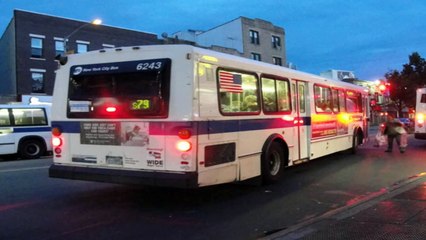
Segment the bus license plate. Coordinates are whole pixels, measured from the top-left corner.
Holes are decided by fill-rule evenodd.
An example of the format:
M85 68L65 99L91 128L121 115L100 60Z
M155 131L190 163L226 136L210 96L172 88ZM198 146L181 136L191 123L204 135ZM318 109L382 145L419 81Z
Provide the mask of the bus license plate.
M106 163L110 165L123 165L123 157L119 156L106 156Z

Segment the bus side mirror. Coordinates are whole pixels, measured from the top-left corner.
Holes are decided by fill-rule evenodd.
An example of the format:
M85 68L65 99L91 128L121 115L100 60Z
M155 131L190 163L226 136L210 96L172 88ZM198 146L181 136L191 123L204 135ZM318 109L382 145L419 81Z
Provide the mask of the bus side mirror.
M55 56L55 60L59 60L58 61L61 65L65 65L67 63L68 59L68 57L66 56L61 55L63 54L57 54L59 55Z

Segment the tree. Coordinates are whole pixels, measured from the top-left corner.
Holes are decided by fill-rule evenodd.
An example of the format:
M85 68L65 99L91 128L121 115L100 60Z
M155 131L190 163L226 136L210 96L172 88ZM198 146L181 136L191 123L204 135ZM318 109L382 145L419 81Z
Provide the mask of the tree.
M426 87L426 63L425 59L421 57L419 53L415 52L409 56L409 63L403 65L402 71L392 70L385 74L385 78L390 85L389 94L390 92L390 98L395 104L398 108L399 112L405 107L414 107L416 100L416 89L420 87Z

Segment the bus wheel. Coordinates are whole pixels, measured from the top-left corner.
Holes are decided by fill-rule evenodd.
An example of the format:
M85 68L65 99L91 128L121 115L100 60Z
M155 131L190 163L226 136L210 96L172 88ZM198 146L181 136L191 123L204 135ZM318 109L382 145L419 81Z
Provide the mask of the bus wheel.
M282 148L280 144L276 142L272 142L266 152L263 152L261 158L262 178L264 183L267 184L273 183L279 180L282 174L284 167L284 153Z
M40 158L40 156L44 154L45 150L43 143L38 140L25 140L19 145L19 149L18 150L21 157L21 158L32 159Z
M361 136L362 137L360 133L360 132L357 131L354 135L353 138L353 142L352 146L351 151L352 154L356 154L358 150L360 143L359 145L360 141Z

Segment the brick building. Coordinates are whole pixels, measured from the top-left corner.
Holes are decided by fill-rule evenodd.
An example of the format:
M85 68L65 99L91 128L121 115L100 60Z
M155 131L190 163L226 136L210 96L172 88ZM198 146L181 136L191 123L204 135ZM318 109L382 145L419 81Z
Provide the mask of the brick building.
M209 48L213 50L236 55L260 61L282 66L287 66L286 61L285 30L282 27L276 26L270 22L260 19L252 19L245 17L240 17L205 31L199 30L189 30L177 32L173 34L174 38L187 40L195 42L199 46Z
M63 18L19 10L14 10L13 17L7 27L0 40L0 103L16 101L21 101L22 95L52 95L55 73L57 66L55 59L56 55L64 53L64 41L68 38L66 46L69 51L76 53L105 48L125 46L157 44L161 42L155 34L125 29L102 25L93 25L87 22Z

